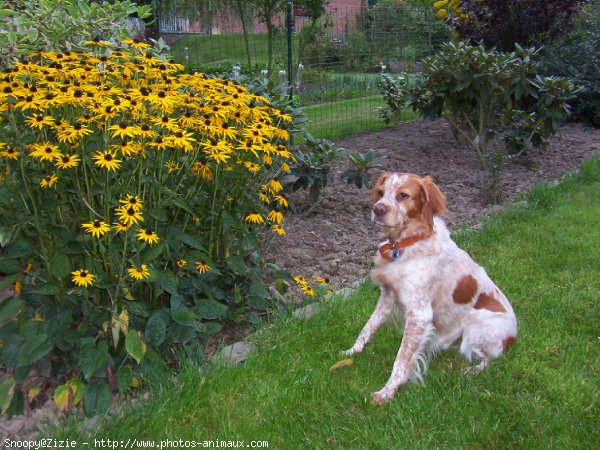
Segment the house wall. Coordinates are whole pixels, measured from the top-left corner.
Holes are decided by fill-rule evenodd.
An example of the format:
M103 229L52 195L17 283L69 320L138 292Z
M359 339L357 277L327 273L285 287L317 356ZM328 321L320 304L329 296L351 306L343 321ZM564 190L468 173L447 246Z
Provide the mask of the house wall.
M365 0L329 0L327 7L329 14L331 14L333 23L332 32L335 38L343 38L345 32L353 26L356 22L357 17L360 12L361 4ZM200 21L189 23L186 19L178 17L165 17L161 19L161 24L166 24L162 31L164 33L206 33L210 31ZM242 33L242 25L240 19L231 14L217 15L213 20L211 34L217 34ZM297 32L301 29L302 25L308 22L308 18L303 16L296 15L294 19L295 31ZM251 31L255 33L262 33L266 32L266 27L264 23L259 23L256 19L251 27ZM277 26L285 27L286 21L285 14L279 14L274 18L274 22Z

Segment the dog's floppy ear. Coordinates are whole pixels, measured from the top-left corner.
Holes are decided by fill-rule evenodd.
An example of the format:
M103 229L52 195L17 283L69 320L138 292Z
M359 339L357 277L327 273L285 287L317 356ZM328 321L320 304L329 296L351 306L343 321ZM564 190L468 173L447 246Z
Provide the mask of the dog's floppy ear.
M422 218L429 226L431 229L433 226L433 217L435 214L444 215L447 213L446 206L446 201L445 197L436 184L435 184L430 176L427 176L421 180L421 187L425 196L425 202L422 211Z
M373 202L377 202L382 196L381 193L381 189L387 179L391 174L392 173L386 172L380 176L373 188L372 187L371 191Z

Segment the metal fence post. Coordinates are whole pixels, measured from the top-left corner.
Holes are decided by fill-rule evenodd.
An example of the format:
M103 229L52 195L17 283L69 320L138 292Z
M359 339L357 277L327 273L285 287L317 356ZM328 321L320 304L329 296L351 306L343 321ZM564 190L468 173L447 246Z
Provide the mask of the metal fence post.
M293 29L294 25L293 20L293 4L292 0L287 0L287 11L286 15L287 35L287 64L288 82L289 96L290 102L293 107L293 70L292 72L293 64Z

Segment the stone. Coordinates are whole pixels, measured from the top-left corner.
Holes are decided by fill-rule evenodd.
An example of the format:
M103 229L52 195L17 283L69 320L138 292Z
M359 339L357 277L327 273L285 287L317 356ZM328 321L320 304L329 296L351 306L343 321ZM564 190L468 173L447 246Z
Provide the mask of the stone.
M222 350L214 355L225 364L234 365L238 365L243 364L249 354L257 349L255 345L245 341L241 341L233 344L222 349Z

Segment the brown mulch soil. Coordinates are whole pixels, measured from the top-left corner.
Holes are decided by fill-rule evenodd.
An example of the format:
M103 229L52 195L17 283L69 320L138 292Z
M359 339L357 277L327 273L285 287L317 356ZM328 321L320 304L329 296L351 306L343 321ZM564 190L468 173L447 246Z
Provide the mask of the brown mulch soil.
M364 275L378 245L383 239L379 228L370 222L371 199L368 188L359 189L349 184L340 175L350 166L347 158L342 156L332 168L332 178L316 206L307 204L308 192L301 191L293 196L296 206L310 213L289 214L284 225L288 234L279 241L279 248L272 254L279 265L292 273L310 279L320 276L329 278L333 286L342 286ZM422 176L430 175L446 195L449 213L446 220L451 228L461 225L473 226L481 222L484 215L499 207L482 203L481 187L484 175L480 169L475 153L457 142L445 120L432 122L420 121L406 122L380 131L349 136L336 142L347 154L374 149L378 157L383 157L383 169L373 171L372 182L385 171L414 173ZM600 156L600 130L577 124L569 124L560 129L560 133L553 138L545 151L528 152L527 162L509 162L505 168L501 181L505 205L540 181L555 179L572 170L587 156Z

